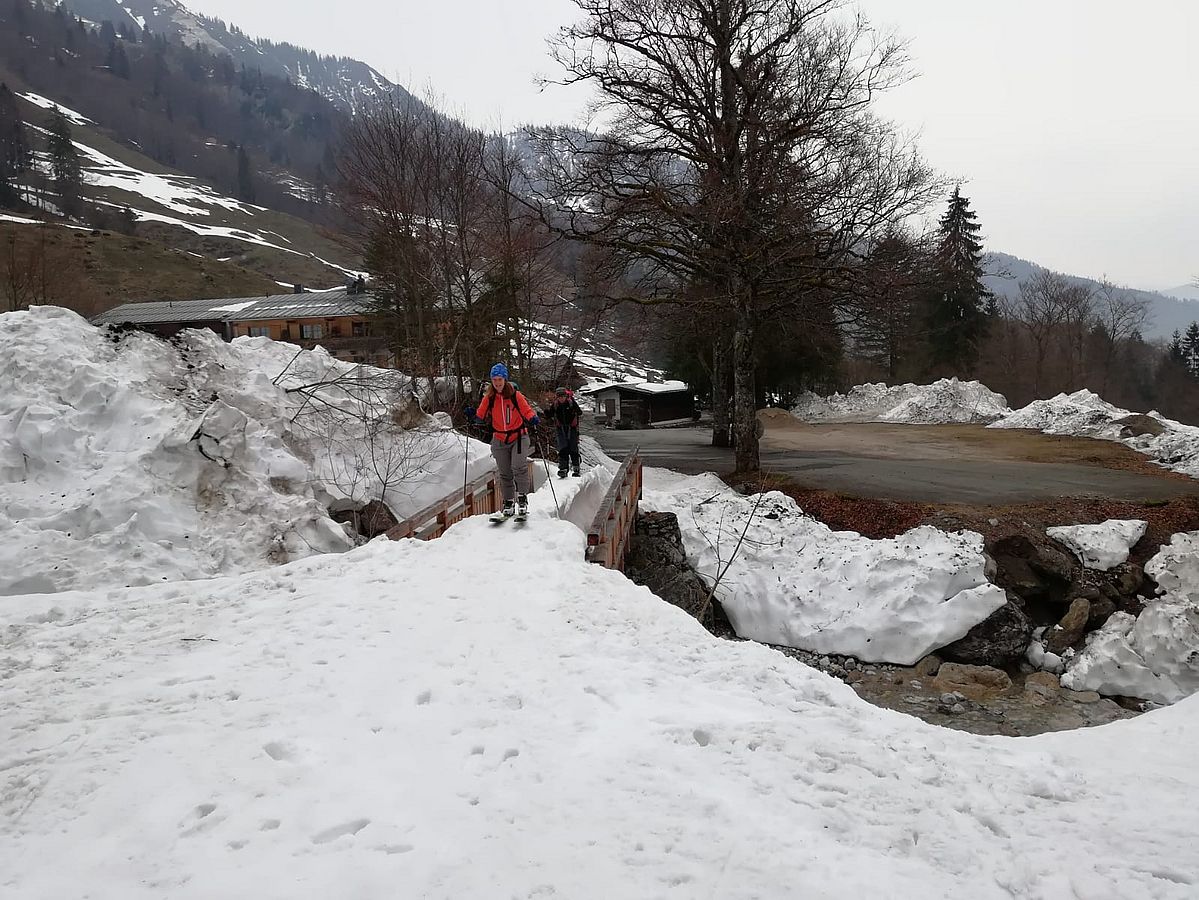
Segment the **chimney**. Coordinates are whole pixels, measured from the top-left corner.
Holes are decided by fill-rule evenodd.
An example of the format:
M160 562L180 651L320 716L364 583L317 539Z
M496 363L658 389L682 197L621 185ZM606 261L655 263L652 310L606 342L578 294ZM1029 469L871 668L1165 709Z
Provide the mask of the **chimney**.
M305 293L304 287L301 283L297 283L293 285L293 294L301 294Z

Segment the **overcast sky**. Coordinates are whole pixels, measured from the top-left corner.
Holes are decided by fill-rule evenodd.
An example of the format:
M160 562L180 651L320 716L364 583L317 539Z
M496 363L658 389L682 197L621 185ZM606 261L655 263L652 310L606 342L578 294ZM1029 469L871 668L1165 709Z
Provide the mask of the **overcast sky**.
M1199 2L1188 0L936 0L861 0L860 5L876 24L894 27L908 40L917 78L881 102L881 112L919 134L925 156L942 171L962 181L983 226L988 248L1012 253L1060 270L1147 288L1172 288L1199 276L1199 61ZM535 76L554 72L545 52L545 38L574 17L571 0L338 0L335 4L296 0L184 0L195 11L217 15L253 34L362 59L417 93L430 85L450 108L481 124L575 120L586 98L577 92L537 89Z

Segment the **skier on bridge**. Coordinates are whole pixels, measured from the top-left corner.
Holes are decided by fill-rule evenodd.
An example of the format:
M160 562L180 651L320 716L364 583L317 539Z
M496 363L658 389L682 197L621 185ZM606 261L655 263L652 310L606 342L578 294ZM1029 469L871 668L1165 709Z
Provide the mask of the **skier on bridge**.
M528 501L527 496L531 489L529 463L533 440L530 429L539 425L539 417L526 398L508 380L509 371L502 362L491 368L490 379L476 413L478 417L491 432L491 451L497 465L504 503L502 511L491 518L498 522L514 516L519 522L527 517Z

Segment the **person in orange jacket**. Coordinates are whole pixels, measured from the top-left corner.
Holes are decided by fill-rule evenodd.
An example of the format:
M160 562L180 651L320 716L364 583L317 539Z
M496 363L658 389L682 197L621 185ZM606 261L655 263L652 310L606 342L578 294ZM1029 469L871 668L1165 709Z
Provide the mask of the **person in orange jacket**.
M475 415L491 430L491 451L497 465L504 504L502 511L494 517L498 522L515 515L518 520L523 520L527 515L528 494L530 490L529 457L533 448L530 429L539 425L539 417L522 393L515 389L508 379L509 371L503 363L497 363L490 371L490 382L485 391Z

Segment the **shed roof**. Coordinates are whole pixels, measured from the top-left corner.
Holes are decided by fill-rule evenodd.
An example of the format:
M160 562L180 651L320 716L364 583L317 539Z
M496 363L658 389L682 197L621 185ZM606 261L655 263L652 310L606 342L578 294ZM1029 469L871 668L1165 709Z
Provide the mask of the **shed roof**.
M259 297L177 301L158 301L124 304L93 317L93 324L157 324L218 321L236 322L277 319L328 318L364 314L371 301L370 294L350 294L345 288L336 291L299 294L282 294Z
M689 387L685 382L679 381L652 382L644 381L635 381L633 382L603 382L590 384L580 389L580 393L593 394L608 390L617 390L650 395L689 392Z

